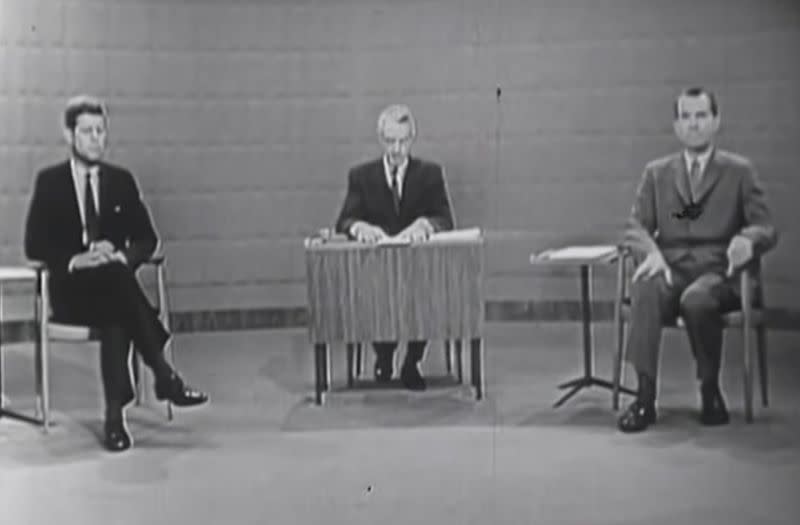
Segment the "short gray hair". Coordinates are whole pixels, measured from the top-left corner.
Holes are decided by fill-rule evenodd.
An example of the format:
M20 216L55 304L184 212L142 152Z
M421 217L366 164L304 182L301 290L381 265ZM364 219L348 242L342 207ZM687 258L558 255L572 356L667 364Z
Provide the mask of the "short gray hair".
M383 131L387 122L392 121L401 124L409 124L411 137L413 139L416 135L416 123L409 107L402 104L394 104L385 108L381 113L377 122L377 132L380 138L383 136Z

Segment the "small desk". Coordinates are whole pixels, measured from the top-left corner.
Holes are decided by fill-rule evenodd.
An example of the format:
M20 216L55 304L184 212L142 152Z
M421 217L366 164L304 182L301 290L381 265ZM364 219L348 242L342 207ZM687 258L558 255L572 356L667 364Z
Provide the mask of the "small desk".
M582 315L583 349L584 375L558 385L558 389L571 389L554 403L555 408L559 407L583 388L588 388L594 386L605 388L613 391L614 387L613 382L593 376L593 352L591 306L592 302L592 269L594 265L611 263L617 259L618 253L616 246L606 245L594 246L572 246L559 249L549 250L537 255L533 253L530 258L530 264L541 265L578 266L580 271L581 307ZM622 386L620 390L630 394L636 393Z
M0 417L7 417L42 426L46 432L48 420L47 409L48 405L47 372L47 367L42 367L41 363L47 359L46 346L38 343L43 340L43 335L46 331L46 315L42 314L49 311L48 293L36 294L35 296L35 311L37 326L37 334L38 340L35 346L36 372L36 389L37 399L35 416L26 415L9 409L3 406L3 374L2 333L0 329ZM3 310L2 305L4 283L14 283L29 282L39 287L37 271L31 267L21 266L0 266L0 326L2 322Z
M322 392L329 388L328 344L338 342L347 344L350 362L353 344L377 341L441 340L471 340L471 378L477 400L483 397L482 356L481 342L484 324L484 238L479 238L439 240L402 245L372 245L349 241L324 241L320 239L307 239L305 244L309 313L309 336L314 348L315 376L315 403L322 404ZM352 386L351 377L352 363L348 362L348 386Z

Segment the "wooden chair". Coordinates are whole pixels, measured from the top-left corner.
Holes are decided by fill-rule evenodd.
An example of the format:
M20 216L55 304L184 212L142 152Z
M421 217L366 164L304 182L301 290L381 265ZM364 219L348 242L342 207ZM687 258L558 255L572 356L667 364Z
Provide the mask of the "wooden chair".
M756 331L756 343L755 347L758 363L762 406L768 407L767 347L766 332L766 313L761 275L761 261L757 257L740 272L740 296L742 300L742 309L724 314L722 319L724 328L736 328L741 330L743 339L743 371L745 418L748 423L753 422L753 376L751 332ZM623 369L625 340L624 325L630 315L630 298L628 294L628 284L630 279L628 261L632 259L632 255L627 249L621 248L618 257L617 285L614 314L616 354L613 381L613 394L612 401L614 410L619 408L619 394ZM664 326L681 328L685 326L682 318L678 317Z
M41 415L39 422L43 426L43 431L47 432L50 422L49 363L49 341L56 341L76 343L99 342L99 330L95 327L54 322L50 321L48 312L43 311L45 305L49 305L48 284L49 272L44 264L32 261L31 266L37 271L36 302L35 313L36 311L37 334L35 358L37 406L37 419ZM166 286L166 260L163 254L153 256L142 264L155 270L156 282L156 306L159 318L164 326L169 332L169 310ZM132 354L135 397L136 405L140 405L145 392L142 386L143 379L138 352L134 346ZM167 401L167 420L173 420L173 412L171 403ZM173 363L173 351L171 341L167 347L169 360Z

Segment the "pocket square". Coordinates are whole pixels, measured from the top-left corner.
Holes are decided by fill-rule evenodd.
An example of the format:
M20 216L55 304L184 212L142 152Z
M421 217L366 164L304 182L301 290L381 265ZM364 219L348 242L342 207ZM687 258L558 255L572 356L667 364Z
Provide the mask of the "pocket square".
M116 205L114 208L114 212L116 213L120 213L121 209L121 207L120 205Z

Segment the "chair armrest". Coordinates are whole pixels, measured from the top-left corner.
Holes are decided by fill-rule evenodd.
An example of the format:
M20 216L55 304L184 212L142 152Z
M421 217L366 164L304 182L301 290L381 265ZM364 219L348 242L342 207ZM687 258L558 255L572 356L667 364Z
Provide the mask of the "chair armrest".
M143 264L147 264L157 266L163 265L166 260L166 256L162 253L153 253L148 259L143 262Z
M47 266L44 262L40 261L32 260L28 260L26 266L34 270L36 273L37 290L40 292L42 283L49 279L49 270Z
M45 271L47 268L44 262L40 261L30 260L28 260L26 266L38 272Z

